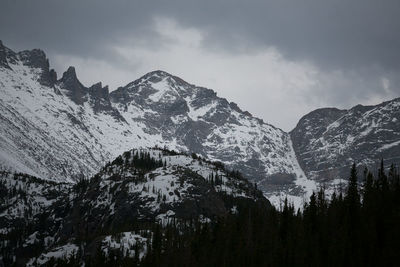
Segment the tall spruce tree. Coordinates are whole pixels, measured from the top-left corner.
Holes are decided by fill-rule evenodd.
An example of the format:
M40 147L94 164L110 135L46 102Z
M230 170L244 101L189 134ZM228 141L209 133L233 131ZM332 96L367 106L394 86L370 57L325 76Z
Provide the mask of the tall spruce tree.
M351 266L356 266L359 258L359 246L360 208L360 196L358 190L358 180L356 164L354 162L351 169L349 183L347 191L347 195L345 199L347 206L347 228L346 257L347 263Z
M360 196L358 190L358 178L356 165L354 162L351 169L349 183L347 191L347 201L350 214L351 213L358 212L358 211L360 204Z

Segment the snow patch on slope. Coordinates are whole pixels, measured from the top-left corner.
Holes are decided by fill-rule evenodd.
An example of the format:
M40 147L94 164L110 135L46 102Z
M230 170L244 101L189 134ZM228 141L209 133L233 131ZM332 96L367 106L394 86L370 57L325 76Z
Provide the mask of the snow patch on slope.
M147 254L147 246L148 238L142 236L133 232L123 232L113 236L111 235L106 236L102 241L102 251L108 256L111 250L122 250L123 256L128 257L134 258L136 251L134 250L139 250L139 255L137 255L140 260Z
M69 244L64 245L53 249L49 252L41 254L38 258L32 258L27 264L27 266L32 266L43 265L45 264L53 258L56 259L68 259L77 254L79 248L77 245L69 243Z
M160 102L161 99L164 102L173 102L177 98L176 96L177 92L169 85L168 78L163 78L162 80L156 83L151 83L152 89L153 87L156 91L156 92L150 95L148 98L154 102Z
M389 149L393 147L395 147L399 145L400 145L400 140L387 144L384 145L379 148L378 151L381 151Z

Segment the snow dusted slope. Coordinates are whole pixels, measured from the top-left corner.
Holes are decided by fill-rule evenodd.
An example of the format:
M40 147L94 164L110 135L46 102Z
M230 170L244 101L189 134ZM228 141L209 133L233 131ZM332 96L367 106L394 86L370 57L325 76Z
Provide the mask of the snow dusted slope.
M0 145L1 149L0 160L3 164L17 170L41 177L53 180L71 180L80 173L86 174L95 172L106 159L101 144L96 143L92 137L96 135L97 128L92 127L90 132L86 126L94 122L90 119L91 114L85 113L85 107L79 107L62 95L55 92L59 87L50 88L42 85L36 81L42 70L25 66L20 61L15 64L10 64L13 70L3 69L0 73L0 80L1 100L0 104L1 130Z
M92 255L100 250L107 254L113 252L132 258L136 256L140 258L145 255L154 230L159 226L165 226L172 223L183 230L198 224L213 222L222 217L241 213L250 203L260 205L267 209L272 206L259 190L238 173L225 170L221 164L212 162L167 150L154 148L127 151L107 165L90 180L82 180L74 185L43 180L23 174L14 174L4 171L0 171L0 241L0 259L5 265L30 266L44 265L54 258L70 258L77 257L77 261L81 260L78 255Z
M108 89L97 84L89 88L81 86L78 97L73 83L79 83L73 68L68 69L61 79L48 86L41 83L41 76L48 71L48 67L33 67L23 60L21 55L8 50L15 60L8 60L7 67L0 67L0 160L0 164L8 168L51 180L64 181L72 181L82 175L90 176L99 170L101 166L127 149L138 144L148 146L155 144L154 138L143 132L144 125L140 123L128 124L111 105L108 99ZM35 51L24 51L25 58L30 54L34 55ZM39 55L42 61L46 61L44 53L40 51ZM83 102L79 102L79 97L85 98ZM164 144L159 137L158 144Z
M328 184L335 181L336 178L347 178L349 174L349 169L352 163L355 162L360 165L366 165L373 169L376 168L378 162L383 158L388 164L400 162L400 98L392 100L385 102L375 106L365 106L359 105L354 107L349 110L327 109L320 109L312 112L302 118L295 129L291 133L295 150L301 166L309 177L319 182Z
M241 110L235 103L230 103L225 99L217 97L216 93L212 90L192 85L179 78L162 71L155 71L148 74L124 87L119 88L110 94L112 104L128 122L140 122L146 124L148 133L155 134L168 142L168 147L184 151L194 152L211 160L219 160L232 169L238 169L250 179L256 182L266 191L276 187L277 182L281 189L293 188L301 170L298 164L291 145L290 135ZM285 181L285 185L281 182L283 177Z
M305 179L294 154L289 135L241 110L237 105L217 96L212 90L192 85L179 78L162 71L152 72L133 82L110 93L107 88L98 83L90 87L86 87L79 82L74 68L70 67L58 80L55 71L49 69L49 64L42 50L33 50L16 53L0 44L0 164L6 167L47 179L58 181L73 181L82 175L89 176L93 175L108 161L130 148L159 146L180 151L193 152L209 159L223 162L230 168L239 170L269 195L278 190L302 195L304 189L299 184Z
M103 168L90 182L84 193L78 201L77 205L87 208L78 216L89 223L93 232L100 227L108 227L115 228L126 223L127 219L131 217L141 222L148 222L155 221L164 225L172 220L183 220L198 219L207 221L230 212L233 206L221 196L252 201L264 201L268 207L268 202L258 190L248 181L236 173L230 173L219 166L203 160L195 159L186 155L173 153L169 151L158 149L141 149L128 151ZM74 230L78 237L84 229L67 226L77 223L75 216L65 218L65 227Z
M17 230L22 227L26 221L34 220L35 216L43 213L53 204L57 201L66 196L66 192L72 187L68 184L58 183L42 180L35 177L24 174L14 174L4 171L0 171L0 197L1 201L0 206L0 235L5 235Z

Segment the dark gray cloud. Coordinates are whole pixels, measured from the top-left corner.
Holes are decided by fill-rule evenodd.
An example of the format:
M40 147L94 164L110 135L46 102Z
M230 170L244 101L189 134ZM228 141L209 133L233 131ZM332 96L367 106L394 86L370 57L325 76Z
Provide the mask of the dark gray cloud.
M51 53L78 55L82 57L107 57L109 53L109 45L118 41L126 35L134 35L148 30L150 12L149 7L142 6L138 3L134 5L130 4L125 7L113 4L109 1L37 1L12 1L6 0L1 2L0 17L0 33L4 41L19 49L39 47Z
M236 56L241 55L257 56L259 52L274 47L287 62L304 62L314 65L320 74L316 83L304 97L307 108L317 107L319 103L345 107L360 102L367 102L373 99L385 99L400 94L400 35L398 31L400 27L400 1L396 0L379 1L375 0L292 0L267 1L201 0L138 1L118 0L113 1L99 0L62 1L56 0L38 0L34 1L2 0L0 4L0 38L4 43L17 50L23 49L42 48L49 54L50 58L60 55L89 60L95 59L107 62L117 69L135 72L143 62L133 62L130 57L116 51L115 46L132 47L144 47L149 51L159 51L168 46L169 40L154 28L154 18L171 18L182 28L195 29L202 33L200 49L210 53ZM246 79L247 73L243 73L242 79Z
M184 25L205 29L208 33L207 45L214 45L233 50L240 48L239 37L255 47L264 45L277 47L288 58L311 60L324 66L339 68L348 67L355 68L360 66L376 64L389 69L400 67L400 36L398 32L400 25L400 1L394 0L379 1L375 0L338 0L324 1L314 0L248 1L214 0L192 1L188 0L154 1L101 1L97 0L71 1L47 0L28 1L14 0L3 0L1 4L0 31L3 39L21 47L44 46L52 50L78 54L82 56L107 52L107 45L127 36L151 36L151 21L154 16L172 17Z

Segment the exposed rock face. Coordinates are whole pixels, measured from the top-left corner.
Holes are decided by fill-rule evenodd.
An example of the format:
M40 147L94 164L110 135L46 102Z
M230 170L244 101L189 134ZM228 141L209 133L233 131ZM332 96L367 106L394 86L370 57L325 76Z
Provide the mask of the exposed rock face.
M117 109L113 108L113 107L110 101L110 98L108 86L102 87L101 81L91 86L88 90L88 94L90 101L90 105L92 106L94 113L98 114L99 113L103 113L111 115L116 120L124 121L125 120L118 111Z
M15 64L17 60L17 56L16 53L11 50L3 45L2 41L0 39L0 67L10 69L9 62L12 64Z
M295 129L290 133L292 138L295 151L300 164L307 176L321 182L329 182L336 178L347 178L349 168L353 162L362 165L366 165L373 169L377 167L377 163L382 159L387 160L387 163L397 163L400 159L400 98L399 98L374 106L365 106L359 105L354 107L349 110L327 109L319 109L308 114L301 119Z
M46 56L43 50L38 49L29 50L23 51L18 53L18 57L21 62L25 65L29 67L39 69L40 71L38 82L44 86L53 87L57 79L56 73L53 69L49 70L49 61Z
M69 67L67 71L63 73L63 74L62 78L56 83L59 85L60 89L63 89L63 93L67 96L74 102L79 105L81 105L85 102L87 101L87 97L88 89L81 84L76 75L76 72L74 67Z

